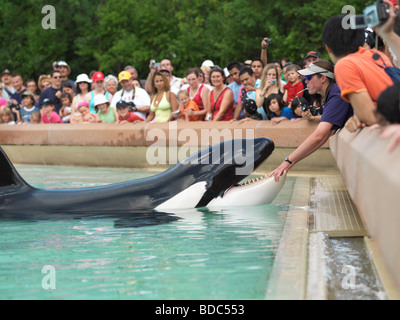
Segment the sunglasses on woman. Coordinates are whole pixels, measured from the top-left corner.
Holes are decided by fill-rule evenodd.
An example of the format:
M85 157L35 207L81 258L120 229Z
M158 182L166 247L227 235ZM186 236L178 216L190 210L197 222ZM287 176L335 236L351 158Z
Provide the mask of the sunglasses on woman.
M311 81L312 77L317 74L312 74L314 75L309 75L305 76L305 77L307 81Z

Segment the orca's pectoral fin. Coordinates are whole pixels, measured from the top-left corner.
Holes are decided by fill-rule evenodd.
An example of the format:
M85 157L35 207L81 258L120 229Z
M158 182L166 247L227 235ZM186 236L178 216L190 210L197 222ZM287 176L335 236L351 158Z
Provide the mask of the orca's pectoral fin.
M125 217L119 219L114 221L114 228L131 228L146 227L164 224L170 223L182 219L171 213L158 212L154 211L150 211L148 212L138 212L133 215Z

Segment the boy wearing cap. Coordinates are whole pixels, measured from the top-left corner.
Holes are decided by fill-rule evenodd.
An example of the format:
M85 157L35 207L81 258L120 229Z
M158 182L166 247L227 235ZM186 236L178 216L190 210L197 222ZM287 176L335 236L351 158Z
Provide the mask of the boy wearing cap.
M51 100L47 98L43 100L42 107L43 112L41 118L41 122L44 123L63 123L63 122L60 116L54 111L55 107L55 103Z
M135 104L132 108L134 113L138 116L143 120L145 120L150 110L150 97L144 89L138 87L134 87L132 78L130 73L126 71L123 71L119 73L118 79L122 87L122 90L116 92L112 100L111 105L112 108L116 108L118 102L122 101L127 103L132 102Z
M130 107L125 101L121 101L117 103L118 120L120 124L131 122L135 123L144 121L144 120L133 112L130 111Z
M19 112L20 114L20 118L23 123L31 123L31 117L34 112L39 112L40 110L36 107L34 105L35 101L33 93L29 91L25 91L21 96L23 100L22 101L22 107Z

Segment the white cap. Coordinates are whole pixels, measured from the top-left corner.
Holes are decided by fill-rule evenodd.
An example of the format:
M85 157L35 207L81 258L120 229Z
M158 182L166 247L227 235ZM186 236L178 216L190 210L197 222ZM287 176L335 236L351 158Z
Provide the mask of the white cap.
M76 81L74 82L78 83L83 82L92 83L92 81L88 76L87 74L80 74L79 76L78 74Z
M210 68L214 67L214 63L210 60L206 60L202 63L201 67L212 67Z
M106 103L109 103L109 101L106 97L105 95L101 94L100 95L96 95L94 98L94 106L98 106L98 105Z
M322 74L332 79L334 79L334 74L331 72L323 68L318 66L313 63L312 63L305 69L300 70L297 72L301 75L305 76L317 74Z

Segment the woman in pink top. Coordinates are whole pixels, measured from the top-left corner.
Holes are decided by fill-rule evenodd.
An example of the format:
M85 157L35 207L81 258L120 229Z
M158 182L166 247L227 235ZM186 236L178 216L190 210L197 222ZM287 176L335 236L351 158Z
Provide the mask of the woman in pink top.
M224 71L219 68L213 68L210 74L210 79L212 84L215 88L211 91L210 98L210 109L212 116L212 121L228 121L233 119L233 115L234 97L232 90L226 86L224 82L225 78Z
M187 70L186 74L186 78L189 85L187 89L190 99L191 100L196 103L199 108L199 111L189 110L186 111L188 116L201 116L202 119L204 119L206 114L209 107L209 95L210 93L208 88L204 84L200 84L199 79L199 72L196 68L192 68Z

